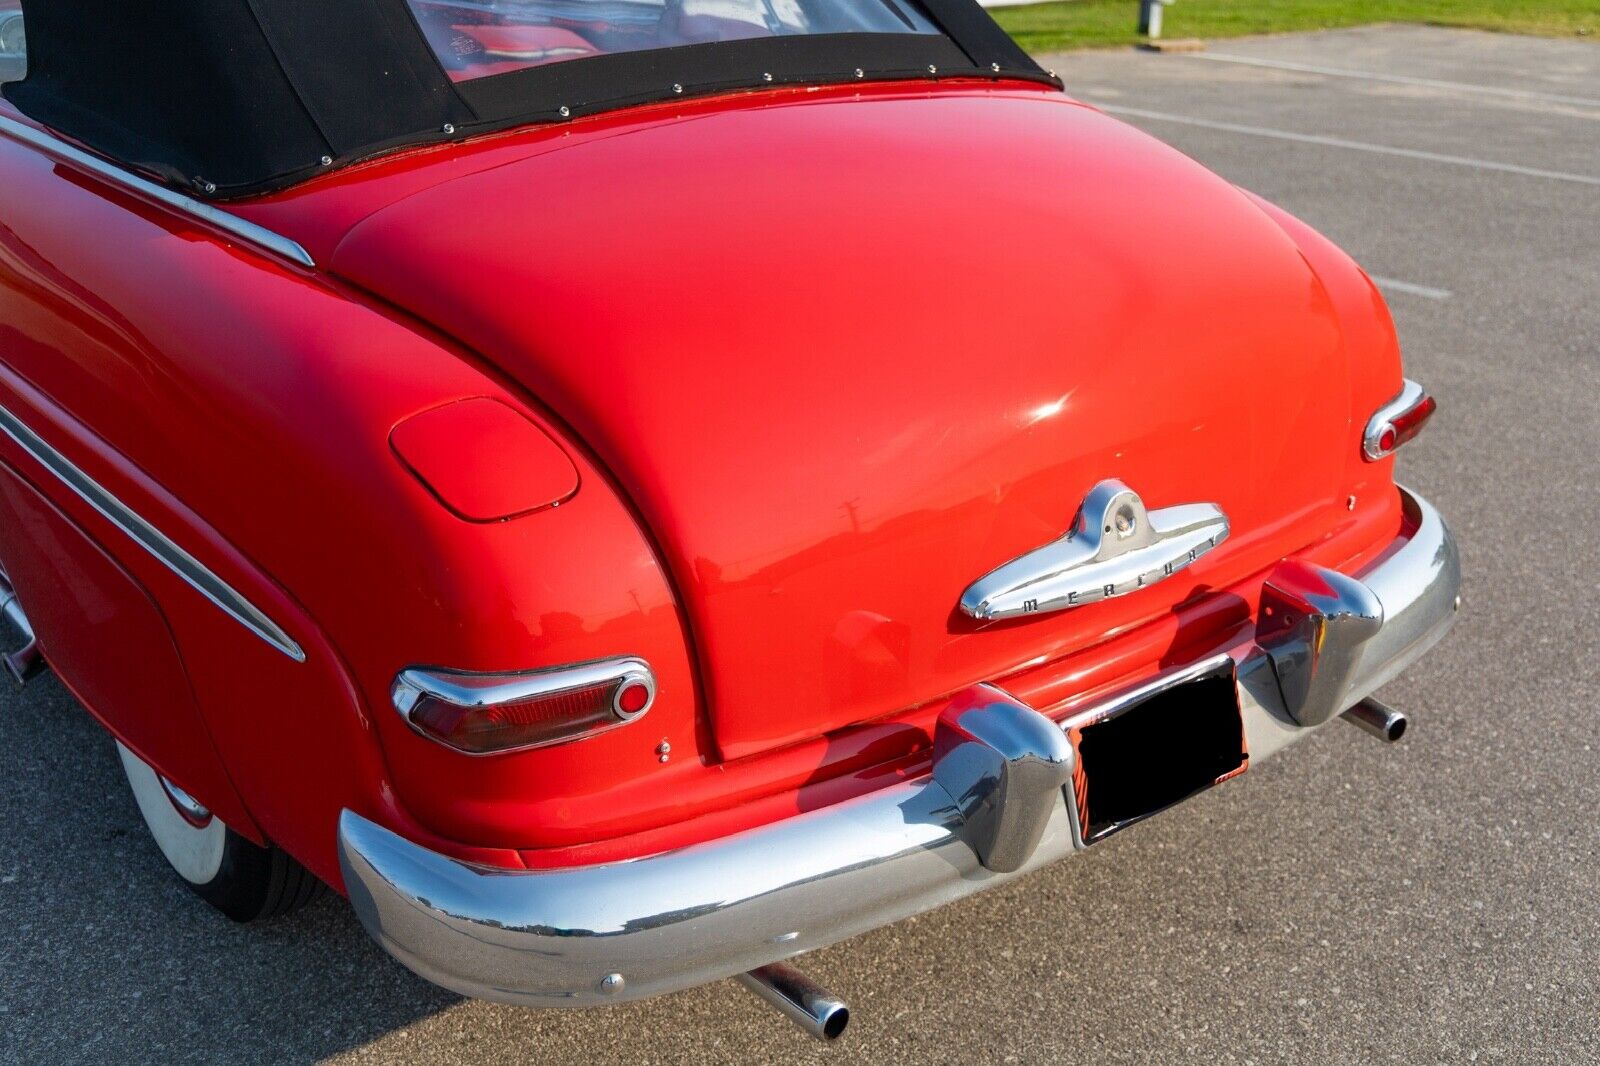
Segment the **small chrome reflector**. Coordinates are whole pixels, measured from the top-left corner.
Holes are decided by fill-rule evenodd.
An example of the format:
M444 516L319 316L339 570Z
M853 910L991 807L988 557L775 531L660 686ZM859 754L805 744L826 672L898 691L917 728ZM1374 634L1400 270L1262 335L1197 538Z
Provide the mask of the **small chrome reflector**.
M477 673L420 668L407 669L398 674L391 693L396 708L416 732L468 754L489 754L540 747L591 736L637 719L650 710L657 688L649 665L638 658L620 658L545 670L516 673Z
M1437 409L1437 402L1416 382L1406 379L1399 395L1375 412L1367 424L1363 438L1363 459L1374 463L1392 454L1398 447L1417 436Z

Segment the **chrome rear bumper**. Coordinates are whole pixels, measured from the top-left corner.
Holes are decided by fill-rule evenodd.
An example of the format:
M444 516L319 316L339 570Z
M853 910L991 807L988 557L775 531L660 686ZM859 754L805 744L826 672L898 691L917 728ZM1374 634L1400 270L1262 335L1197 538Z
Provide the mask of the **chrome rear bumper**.
M1063 858L1083 848L1076 807L1061 789L1067 750L1029 730L1028 712L998 690L984 689L957 714L942 716L932 775L719 840L634 861L552 871L511 871L477 867L430 852L347 810L340 819L339 848L347 890L365 929L395 958L428 980L466 995L531 1006L576 1007L644 998L743 973L961 898ZM1344 587L1336 576L1307 592L1304 572L1285 588L1308 596L1297 628L1244 638L1182 674L1234 663L1250 763L1266 758L1326 722L1317 701L1351 707L1420 656L1449 630L1458 603L1459 563L1453 538L1429 503L1400 490L1417 529ZM1171 680L1170 676L1113 700L1116 705ZM1302 642L1308 624L1316 632L1309 651ZM985 716L986 700L1007 714ZM1105 712L1093 707L1072 720Z

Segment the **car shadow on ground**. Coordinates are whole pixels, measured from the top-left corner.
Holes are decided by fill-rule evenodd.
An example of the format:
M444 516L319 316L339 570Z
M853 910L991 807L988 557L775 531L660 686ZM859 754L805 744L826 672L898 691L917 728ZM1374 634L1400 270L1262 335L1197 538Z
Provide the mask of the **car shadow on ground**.
M130 1060L161 1048L163 1061L317 1060L363 1044L460 1002L460 997L430 985L396 965L367 937L345 902L331 892L295 915L251 926L236 925L191 894L170 870L149 837L127 787L111 740L53 677L46 675L24 692L0 693L0 975L0 1061Z

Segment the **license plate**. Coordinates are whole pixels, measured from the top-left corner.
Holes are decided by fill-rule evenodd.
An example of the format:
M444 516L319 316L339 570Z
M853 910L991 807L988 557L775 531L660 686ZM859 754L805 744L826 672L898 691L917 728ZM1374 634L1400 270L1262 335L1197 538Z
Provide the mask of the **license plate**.
M1243 772L1249 764L1232 660L1210 673L1162 688L1099 715L1086 715L1080 723L1069 723L1068 734L1077 752L1074 783L1083 842L1091 844Z

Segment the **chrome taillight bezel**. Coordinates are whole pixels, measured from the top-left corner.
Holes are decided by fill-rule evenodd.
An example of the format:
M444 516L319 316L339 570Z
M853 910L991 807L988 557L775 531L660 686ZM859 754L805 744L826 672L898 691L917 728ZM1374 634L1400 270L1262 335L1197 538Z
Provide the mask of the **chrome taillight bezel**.
M470 756L493 756L554 746L592 737L640 719L654 706L658 686L651 666L641 658L628 656L527 671L505 672L478 672L415 666L399 672L391 688L392 701L398 713L416 733L451 750ZM612 686L607 714L602 718L574 722L572 728L525 742L482 750L461 746L447 737L420 724L416 716L427 700L469 710L481 710L537 701L542 698L556 697L606 685ZM631 711L623 705L623 694L634 686L642 686L647 693L641 708Z
M1379 408L1367 422L1362 439L1362 458L1368 462L1377 462L1394 454L1400 447L1418 434L1437 407L1432 396L1416 381L1404 379L1401 390L1396 397ZM1406 424L1409 418L1414 424Z

